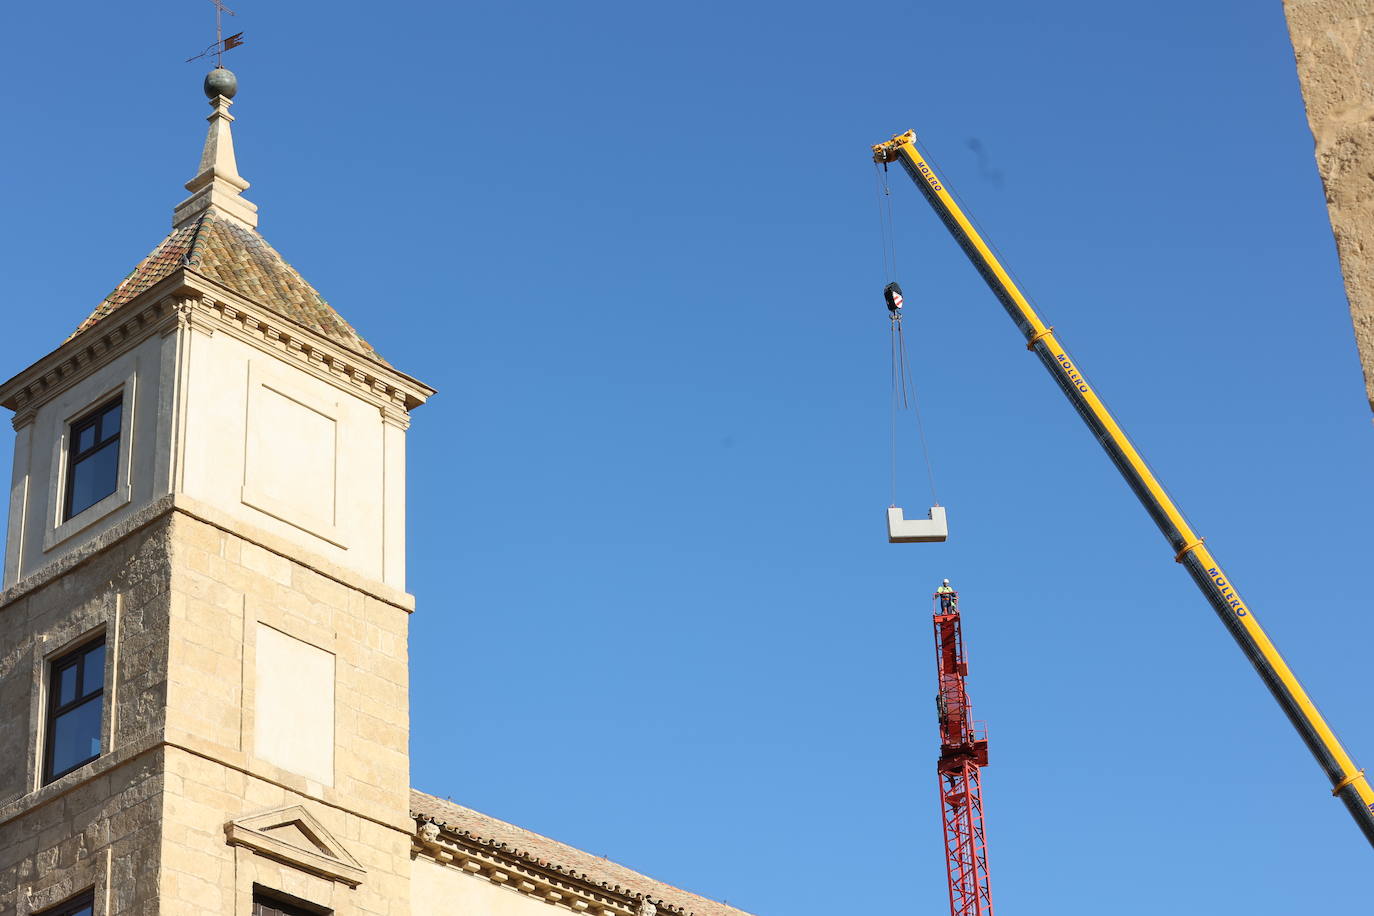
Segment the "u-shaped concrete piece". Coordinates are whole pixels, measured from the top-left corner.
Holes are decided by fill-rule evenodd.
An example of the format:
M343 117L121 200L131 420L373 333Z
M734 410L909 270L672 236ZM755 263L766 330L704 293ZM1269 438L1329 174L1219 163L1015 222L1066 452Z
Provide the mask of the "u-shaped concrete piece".
M908 520L903 518L903 510L898 507L890 507L887 512L889 543L912 543L943 542L947 540L948 531L945 507L936 506L931 508L928 520Z

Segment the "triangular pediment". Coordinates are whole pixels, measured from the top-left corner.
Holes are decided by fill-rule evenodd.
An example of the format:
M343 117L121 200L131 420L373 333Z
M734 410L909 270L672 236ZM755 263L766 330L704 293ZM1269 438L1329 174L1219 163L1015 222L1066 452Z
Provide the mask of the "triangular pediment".
M308 872L355 886L361 883L366 873L362 866L333 835L302 805L293 805L236 819L225 825L228 845L247 847L260 854Z
M262 831L265 835L302 849L312 849L322 854L333 857L330 849L323 843L319 841L301 825L299 821L292 821Z

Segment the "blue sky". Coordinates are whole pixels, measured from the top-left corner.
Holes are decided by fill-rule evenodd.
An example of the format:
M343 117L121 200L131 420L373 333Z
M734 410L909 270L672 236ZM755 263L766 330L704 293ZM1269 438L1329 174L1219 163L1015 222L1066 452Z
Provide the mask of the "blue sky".
M985 783L996 906L1016 915L1354 912L1365 905L1369 850L1289 726L1120 479L905 177L894 173L896 237L910 339L950 543L888 546L888 354L870 144L911 127L1184 508L1354 753L1374 754L1367 674L1371 423L1280 3L798 4L239 3L235 139L264 235L393 363L441 390L413 419L409 478L414 785L764 916L888 909L937 914L947 909L933 769L936 747L928 595L945 575L961 590L972 657L970 692L993 737ZM24 4L7 12L12 41L0 64L6 118L3 376L47 353L164 234L203 141L202 66L180 62L213 38L208 2L157 0L142 4ZM904 449L899 499L912 513L927 499L918 453Z

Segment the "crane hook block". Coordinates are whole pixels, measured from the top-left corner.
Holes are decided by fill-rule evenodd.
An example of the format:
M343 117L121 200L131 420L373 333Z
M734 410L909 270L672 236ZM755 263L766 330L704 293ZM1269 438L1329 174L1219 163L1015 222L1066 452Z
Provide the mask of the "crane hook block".
M903 297L901 288L897 282L890 282L884 289L884 298L888 309L894 318L900 316L903 303Z
M931 507L927 520L908 520L903 517L903 508L893 506L887 509L888 534L890 543L918 543L943 542L947 540L948 531L945 507L939 506Z

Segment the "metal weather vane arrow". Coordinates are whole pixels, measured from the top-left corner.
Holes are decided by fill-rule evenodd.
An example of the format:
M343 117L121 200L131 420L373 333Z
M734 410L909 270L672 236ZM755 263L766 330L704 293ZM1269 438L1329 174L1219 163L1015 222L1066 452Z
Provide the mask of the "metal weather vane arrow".
M222 67L222 56L224 52L240 46L245 43L242 39L243 32L236 33L226 38L222 36L222 15L226 13L232 16L237 15L234 11L223 5L222 0L209 0L216 7L216 41L210 45L198 55L188 58L186 62L191 62L214 54L216 58L216 67Z

